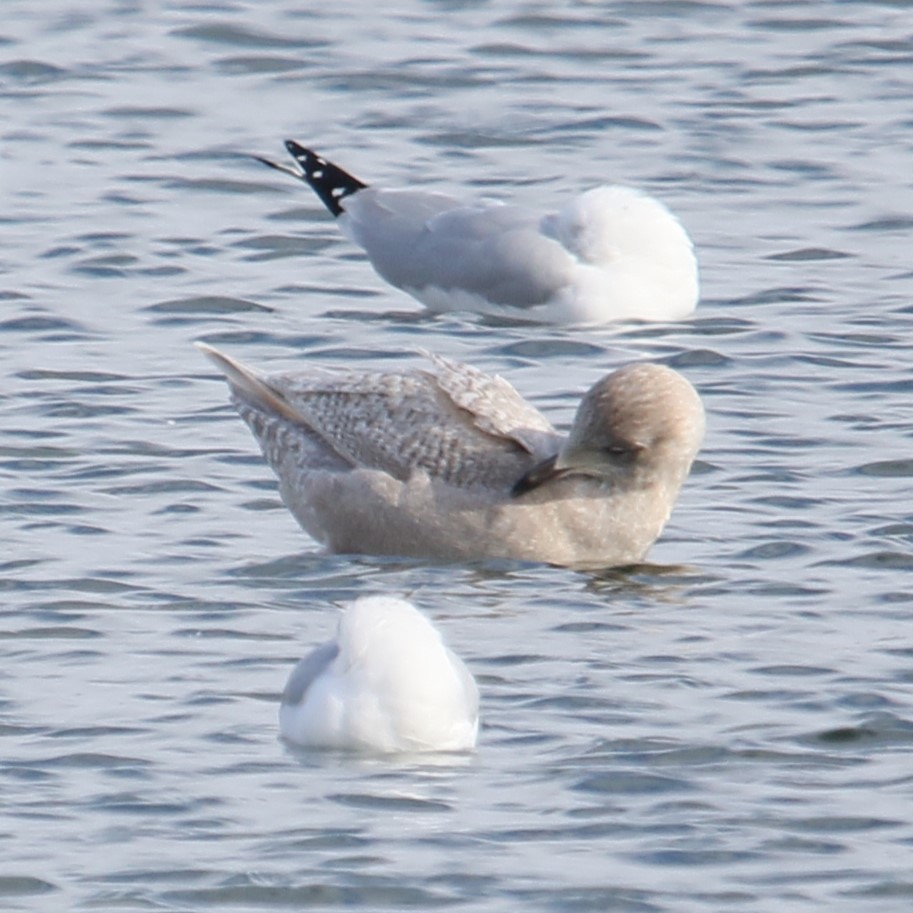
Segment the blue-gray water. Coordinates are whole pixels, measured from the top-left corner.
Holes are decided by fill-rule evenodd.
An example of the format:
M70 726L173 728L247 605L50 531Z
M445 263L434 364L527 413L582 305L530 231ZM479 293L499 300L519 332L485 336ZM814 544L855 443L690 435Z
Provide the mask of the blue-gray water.
M913 429L913 17L908 3L365 3L4 0L0 39L2 238L0 262L0 904L4 910L141 911L354 910L579 911L907 911L913 901ZM214 373L190 344L201 337L264 369L310 360L388 365L423 346L503 373L559 423L569 420L578 392L619 362L649 355L677 366L700 389L710 417L706 446L649 567L597 576L541 566L447 565L323 555L279 504L272 478ZM311 144L365 179L548 206L607 179L647 188L679 213L700 251L704 298L694 318L678 325L586 330L499 325L464 315L432 317L378 279L305 188L242 155L282 155L285 136ZM484 724L477 756L456 763L293 754L277 738L277 698L293 661L334 629L336 605L375 591L406 595L429 613L480 680Z

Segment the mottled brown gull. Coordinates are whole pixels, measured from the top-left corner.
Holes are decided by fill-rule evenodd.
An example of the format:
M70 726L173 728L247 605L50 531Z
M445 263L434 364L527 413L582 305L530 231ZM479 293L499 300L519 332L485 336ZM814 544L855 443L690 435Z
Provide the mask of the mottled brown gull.
M334 217L345 235L364 250L378 275L435 311L464 310L558 323L597 323L629 319L661 321L682 319L694 310L699 295L698 268L689 236L674 215L660 202L635 189L616 185L595 187L571 199L557 212L545 213L503 203L466 201L420 188L388 189L372 187L291 139L285 144L296 165L287 165L258 157L261 162L307 182Z
M307 368L300 372L260 375L204 343L197 344L228 378L234 404L251 429L278 478L282 498L304 529L334 552L420 556L452 560L500 557L584 567L622 565L640 561L663 529L704 435L704 412L697 393L687 380L669 367L648 363L630 364L601 379L584 395L567 438L562 435L504 379L429 353L431 368L381 372Z
M296 665L283 692L279 715L282 737L304 747L344 749L378 752L465 751L476 746L479 698L476 683L461 659L445 646L438 631L413 605L399 598L376 596L357 599L340 617L336 639L314 649Z

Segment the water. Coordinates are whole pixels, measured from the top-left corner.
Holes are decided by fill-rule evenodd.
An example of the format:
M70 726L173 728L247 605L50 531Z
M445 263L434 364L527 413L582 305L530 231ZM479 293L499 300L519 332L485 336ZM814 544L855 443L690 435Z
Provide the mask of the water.
M37 4L6 0L0 38L4 244L0 248L1 649L0 904L7 910L450 909L480 911L907 911L913 896L911 406L913 317L910 5L902 3L424 3L311 5L287 2ZM700 389L710 416L706 446L649 566L599 575L495 562L453 566L321 554L280 505L272 478L213 372L190 344L199 337L266 369L313 360L389 365L422 346L502 372L561 424L568 421L580 390L621 361L648 355L678 366ZM366 180L492 195L543 207L607 178L645 187L680 214L700 250L704 298L694 318L678 325L577 330L496 324L464 315L429 316L377 279L304 188L244 157L281 154L285 136L310 143ZM405 595L427 610L480 680L484 726L475 758L374 760L293 753L277 740L277 699L293 661L334 629L334 606L373 591Z

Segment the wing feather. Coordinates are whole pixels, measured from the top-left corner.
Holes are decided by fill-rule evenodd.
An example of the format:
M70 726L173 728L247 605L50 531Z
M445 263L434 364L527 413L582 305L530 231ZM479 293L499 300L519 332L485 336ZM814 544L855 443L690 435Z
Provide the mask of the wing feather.
M361 373L318 369L261 376L207 346L199 346L227 375L235 395L243 405L242 414L261 442L269 425L298 426L320 439L332 454L354 468L378 469L404 482L417 471L459 487L510 487L528 469L557 449L557 436L548 421L501 378L429 353L434 370Z

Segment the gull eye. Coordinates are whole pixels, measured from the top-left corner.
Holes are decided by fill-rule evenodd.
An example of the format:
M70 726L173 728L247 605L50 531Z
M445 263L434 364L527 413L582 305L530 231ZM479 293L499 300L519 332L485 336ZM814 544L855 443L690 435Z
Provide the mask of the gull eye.
M607 456L616 461L626 461L630 462L636 460L640 453L647 448L638 442L619 442L615 441L602 449Z

